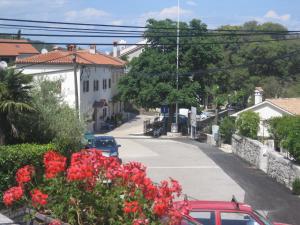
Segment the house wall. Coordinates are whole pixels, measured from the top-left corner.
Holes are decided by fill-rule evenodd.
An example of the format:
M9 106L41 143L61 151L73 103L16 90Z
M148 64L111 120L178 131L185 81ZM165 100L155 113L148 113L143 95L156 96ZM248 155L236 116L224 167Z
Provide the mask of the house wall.
M85 120L88 119L87 129L94 132L94 128L100 129L103 121L114 114L122 112L123 108L119 103L112 103L113 96L117 94L117 82L124 73L124 69L110 66L100 65L87 65L83 66L79 65L77 71L78 94L80 114ZM28 74L34 74L34 79L43 79L56 80L61 79L61 93L66 103L71 107L75 108L75 99L74 74L73 65L35 65L24 68L23 73ZM103 108L96 108L96 122L91 122L94 111L93 105L95 101L99 101L104 98L108 104L106 108L107 113L106 117L103 117ZM83 85L84 81L88 81L89 85L89 89L87 92L83 92ZM94 92L94 80L98 80L98 90ZM106 79L106 89L103 89L103 80ZM111 88L109 88L109 79L111 79ZM25 66L20 64L18 68Z
M40 65L33 65L29 66L26 64L25 65L19 64L18 63L17 68L22 68L23 66L27 66L23 69L23 73L26 74L33 74L36 81L40 79L47 79L52 81L61 80L61 93L63 97L65 102L71 107L75 108L75 98L74 79L74 75L73 66L71 65L46 65L48 66ZM79 85L78 83L78 87L79 89ZM79 75L79 70L78 73Z
M269 137L270 135L268 131L267 120L274 117L282 117L283 115L287 115L287 113L267 103L264 103L252 109L248 109L255 112L259 114L260 120L258 135L258 136L263 137Z

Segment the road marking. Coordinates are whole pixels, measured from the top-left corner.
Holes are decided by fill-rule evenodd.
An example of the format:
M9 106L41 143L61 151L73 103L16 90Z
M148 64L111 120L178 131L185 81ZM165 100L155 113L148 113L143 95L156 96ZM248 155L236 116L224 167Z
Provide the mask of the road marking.
M181 167L175 166L150 166L146 168L151 169L220 169L219 167L215 166L179 166Z

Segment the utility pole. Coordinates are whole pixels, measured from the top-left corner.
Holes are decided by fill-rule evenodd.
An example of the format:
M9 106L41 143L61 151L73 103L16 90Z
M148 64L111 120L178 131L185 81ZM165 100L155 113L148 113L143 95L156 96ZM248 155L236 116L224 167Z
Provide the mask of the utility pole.
M179 0L178 0L177 15L177 52L176 57L177 55L176 72L176 86L178 92L179 89L179 70L178 72L179 68L179 9L180 11L179 4ZM176 129L175 127L176 131L174 132L178 132L178 113L179 115L178 109L179 111L178 107L178 103L176 100Z
M77 116L79 117L79 108L78 95L78 91L77 74L77 64L76 49L72 50L74 51L72 56L73 60L74 76L74 80L75 96L75 107Z

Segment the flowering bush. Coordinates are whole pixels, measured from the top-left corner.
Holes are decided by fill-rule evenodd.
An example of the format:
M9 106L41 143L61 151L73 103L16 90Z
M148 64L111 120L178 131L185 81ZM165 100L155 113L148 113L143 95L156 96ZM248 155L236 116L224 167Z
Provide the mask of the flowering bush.
M33 179L35 175L33 166L25 166L17 171L16 179L18 183L18 187L13 187L4 192L3 202L7 206L12 206L19 203L28 204L35 208L42 213L50 213L51 216L73 225L98 224L112 224L116 225L131 224L135 225L150 224L161 224L162 218L169 224L177 224L181 218L181 214L173 203L174 198L181 195L181 187L176 180L164 181L156 185L146 176L146 167L140 163L132 162L125 164L120 164L116 158L109 158L102 156L101 152L96 150L83 150L71 156L70 164L68 168L66 163L67 159L55 151L49 151L44 156L44 164L45 172L43 180L34 184ZM58 220L52 220L51 225L61 224Z

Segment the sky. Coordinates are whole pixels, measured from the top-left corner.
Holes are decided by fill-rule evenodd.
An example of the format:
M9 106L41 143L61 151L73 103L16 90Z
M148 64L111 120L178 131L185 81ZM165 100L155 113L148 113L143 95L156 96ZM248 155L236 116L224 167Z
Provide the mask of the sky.
M58 21L107 24L122 25L131 25L144 26L147 19L151 18L160 19L169 18L175 20L177 19L177 0L98 0L0 0L0 17L5 18ZM269 22L275 22L283 24L290 30L300 30L300 0L180 0L180 20L184 21L188 21L194 18L199 19L208 25L208 28L216 28L222 25L239 25L251 20L255 20L260 23ZM39 38L35 37L34 39L49 41L75 41L74 39L66 38ZM95 40L85 39L76 39L76 41L112 42L114 40L108 39L99 39ZM16 30L9 30L0 28L1 32L16 32ZM128 42L137 41L135 40L125 40ZM30 33L30 31L21 31L24 33ZM6 23L1 20L0 23Z

